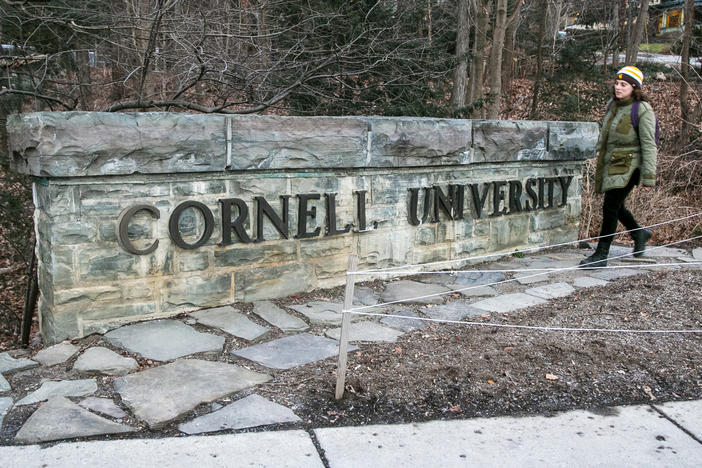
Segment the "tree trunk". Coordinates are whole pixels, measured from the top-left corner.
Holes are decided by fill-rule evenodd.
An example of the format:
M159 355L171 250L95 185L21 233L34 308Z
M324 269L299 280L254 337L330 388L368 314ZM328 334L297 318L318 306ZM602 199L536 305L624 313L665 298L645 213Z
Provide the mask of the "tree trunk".
M79 85L80 104L83 110L92 110L92 97L90 68L89 52L86 44L76 51L76 73Z
M644 28L648 20L648 12L649 0L641 0L640 8L638 14L634 31L627 52L627 63L634 64L637 62L639 46L643 36Z
M681 147L685 146L689 143L691 122L689 92L690 86L689 82L690 68L689 59L690 61L690 47L692 39L694 24L694 0L685 0L684 13L684 29L681 54L681 74L680 103L682 122L679 142Z
M476 12L477 23L476 26L476 37L474 43L474 51L471 69L471 104L480 104L483 98L483 86L485 61L485 46L487 39L487 30L489 26L489 13L491 5L491 0L475 0L474 4ZM484 118L486 110L482 107L473 111L471 115L472 118Z
M521 0L516 3L515 8L508 22L506 37L506 42L503 53L502 72L502 79L503 87L508 87L513 77L514 71L514 60L516 44L516 39L519 22L519 17L523 3Z
M464 107L466 100L466 84L468 64L468 55L470 44L469 0L458 0L458 17L456 47L456 64L453 75L453 85L451 99L451 106L454 111Z
M546 23L548 12L547 0L540 0L541 14L539 24L537 43L537 70L534 85L531 110L530 115L533 120L536 116L536 112L542 77L543 65L542 67L543 57L543 46Z
M613 69L619 68L619 54L625 39L625 28L626 10L627 0L619 0L617 7L615 10L615 20L614 22L617 28L616 32L617 36L613 50L613 54L612 65Z
M507 17L507 0L497 0L495 24L493 34L493 42L491 50L489 67L490 85L490 100L488 107L487 118L492 119L498 119L499 115L499 108L501 99L502 87L501 73L502 59L502 53L504 45L506 31Z

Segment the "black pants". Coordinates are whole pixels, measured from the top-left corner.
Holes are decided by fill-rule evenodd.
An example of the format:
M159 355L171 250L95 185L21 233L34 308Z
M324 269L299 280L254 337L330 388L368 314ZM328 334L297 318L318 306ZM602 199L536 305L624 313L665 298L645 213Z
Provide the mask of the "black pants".
M608 251L613 239L611 234L615 234L618 222L621 222L627 230L632 230L640 227L630 211L625 208L625 200L633 188L638 183L639 177L639 169L636 169L626 186L622 188L611 189L605 192L603 206L603 218L600 236L608 236L600 239L598 245L598 249L605 249Z

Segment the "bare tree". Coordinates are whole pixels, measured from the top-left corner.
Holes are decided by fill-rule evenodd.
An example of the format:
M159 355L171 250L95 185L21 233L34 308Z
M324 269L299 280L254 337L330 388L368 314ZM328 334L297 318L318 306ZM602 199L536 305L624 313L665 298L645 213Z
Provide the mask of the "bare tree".
M648 14L649 0L641 0L633 34L627 46L626 57L626 63L631 64L635 64L637 61L639 48L644 32L644 27L648 21Z
M545 30L548 13L548 0L539 0L539 5L540 9L538 30L537 39L537 58L536 56L537 68L536 75L534 81L531 109L530 114L531 118L535 118L541 85L543 70L543 46Z
M453 80L453 87L451 97L451 106L455 111L465 106L466 100L466 84L468 68L468 56L470 49L470 18L469 14L470 6L470 0L458 0L458 10L456 42L456 65L454 69Z
M472 118L485 118L485 109L482 102L484 97L483 88L484 74L487 54L486 47L490 16L490 11L492 4L492 0L473 0L474 17L476 18L475 37L473 51L473 59L471 64L470 81L471 86L470 91L470 103L475 107L471 115Z
M284 107L289 111L336 113L361 112L423 113L426 93L442 94L452 70L452 58L445 47L456 26L449 11L454 3L431 0L335 2L320 0L122 0L54 0L50 2L0 2L3 43L16 43L24 55L37 54L46 57L32 66L13 70L13 79L6 83L1 95L33 96L37 107L115 111L147 109L182 109L203 112L242 113L261 112ZM425 20L431 14L431 32Z
M492 119L497 119L499 115L499 108L502 86L501 76L502 54L506 32L507 18L507 0L497 0L496 14L493 32L493 43L491 49L489 67L489 84L490 88L487 118Z
M694 116L690 103L690 49L692 40L694 25L694 0L685 0L684 7L684 31L682 40L681 61L680 103L682 122L680 134L680 146L684 146L688 144L690 140L691 127L696 123L699 116Z

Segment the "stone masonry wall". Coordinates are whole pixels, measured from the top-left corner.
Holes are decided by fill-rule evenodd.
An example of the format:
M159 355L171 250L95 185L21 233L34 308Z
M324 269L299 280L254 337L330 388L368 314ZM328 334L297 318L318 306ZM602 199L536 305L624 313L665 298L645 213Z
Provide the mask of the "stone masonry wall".
M349 252L357 252L361 269L431 262L574 240L578 231L583 160L593 155L599 128L592 123L485 121L378 117L316 118L204 115L169 113L119 114L87 113L37 113L12 116L8 122L11 162L15 170L34 175L35 224L38 241L41 331L47 343L107 330L129 321L173 315L184 311L242 301L251 301L343 284ZM140 251L159 242L147 255L130 253L119 236L120 216L136 205L148 205L127 220L128 244ZM223 207L234 198L245 204L249 214L241 224L250 243L227 225L243 213L235 202L223 230ZM265 203L280 218L287 203L287 240L268 215L260 211ZM177 218L172 212L184 202L199 202L206 208L188 207ZM421 220L427 200L427 217L418 225L411 224L412 212ZM212 213L212 234L207 238L205 214ZM411 188L417 194L416 207L411 204ZM257 219L262 218L262 234L257 232ZM359 198L365 197L365 210L359 207ZM174 228L186 248L174 239ZM203 245L191 249L204 234Z

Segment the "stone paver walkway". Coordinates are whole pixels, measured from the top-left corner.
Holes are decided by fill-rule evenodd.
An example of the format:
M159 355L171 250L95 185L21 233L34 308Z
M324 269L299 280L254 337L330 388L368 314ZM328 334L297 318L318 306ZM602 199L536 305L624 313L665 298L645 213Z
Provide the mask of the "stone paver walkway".
M294 408L275 403L250 392L279 371L337 358L343 296L283 307L271 301L254 302L253 313L244 313L234 305L194 312L181 319L156 320L124 326L95 339L60 343L31 355L20 350L0 354L0 427L18 411L33 412L14 435L15 443L43 442L169 426L185 434L244 429L263 425L293 423L298 420ZM576 289L605 287L618 278L661 270L649 264L623 259L609 259L612 266L641 264L644 268L585 270L573 268L590 250L564 249L556 252L536 253L519 258L509 257L484 265L456 273L422 274L384 282L382 289L357 286L353 306L376 306L366 311L400 317L352 316L349 351L354 351L371 342L391 342L428 324L418 318L458 321L498 313L508 313L575 293ZM682 249L648 249L643 262L665 263L701 261L702 248L690 254ZM56 366L83 377L53 381L42 378L47 368ZM677 418L686 418L676 405L663 405L662 409ZM632 249L615 245L610 256L630 253ZM540 273L537 268L561 268L566 270ZM34 376L34 384L21 383L29 376ZM124 419L138 422L138 426L123 424ZM702 432L694 419L688 424Z

